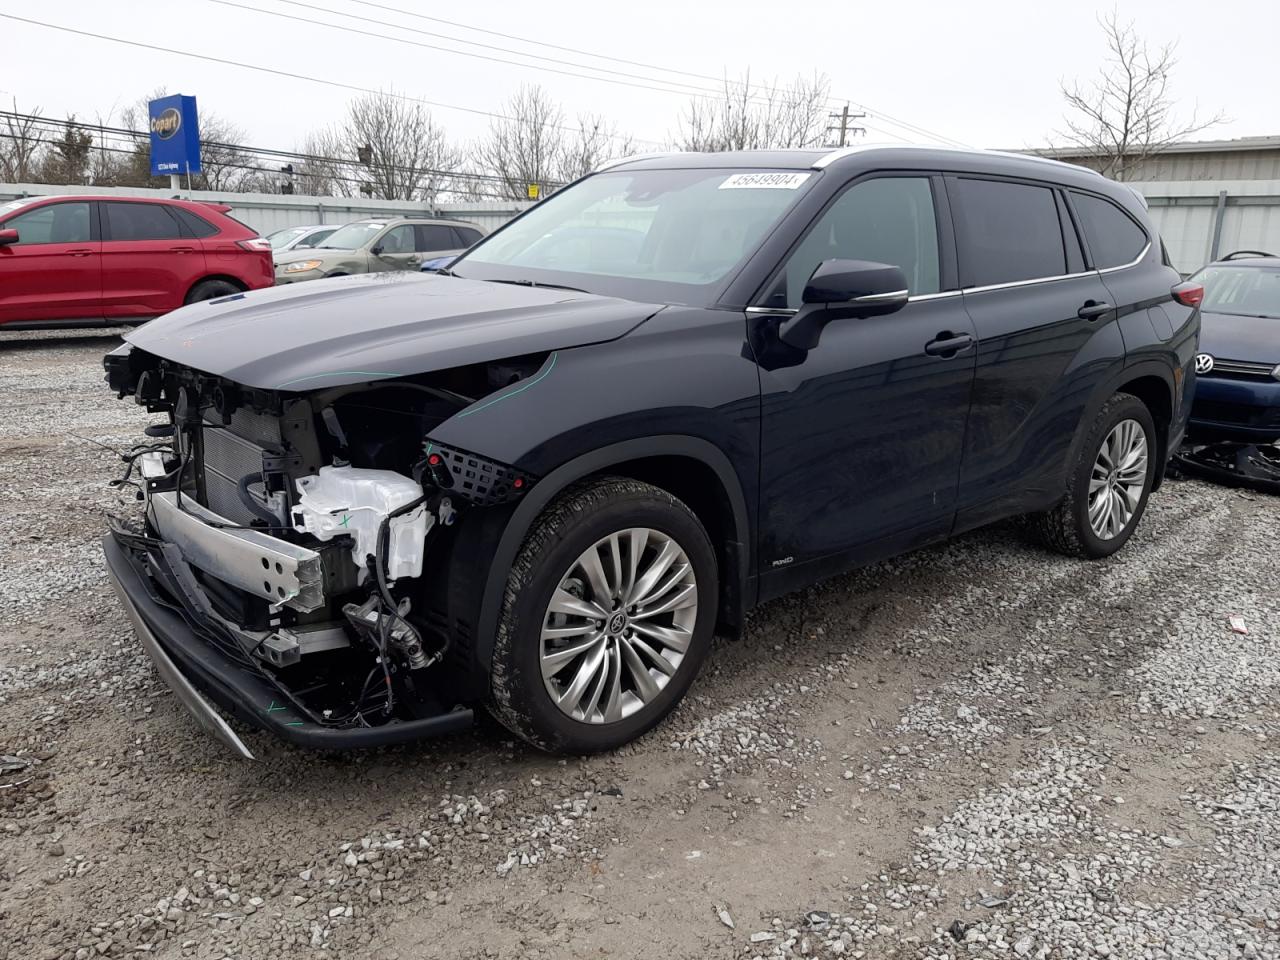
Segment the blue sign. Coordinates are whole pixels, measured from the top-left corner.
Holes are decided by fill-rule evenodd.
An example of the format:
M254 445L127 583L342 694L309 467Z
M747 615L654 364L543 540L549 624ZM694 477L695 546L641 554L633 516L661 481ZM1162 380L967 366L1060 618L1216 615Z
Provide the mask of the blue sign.
M201 172L200 146L196 100L193 96L173 95L149 102L151 175L178 175Z

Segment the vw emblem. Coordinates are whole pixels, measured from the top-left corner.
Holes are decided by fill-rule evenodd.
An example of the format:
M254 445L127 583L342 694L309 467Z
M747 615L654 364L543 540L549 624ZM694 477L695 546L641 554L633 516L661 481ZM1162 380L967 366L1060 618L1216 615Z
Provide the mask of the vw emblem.
M1209 373L1214 368L1214 358L1207 353L1197 354L1195 361L1195 369L1196 373L1201 375Z

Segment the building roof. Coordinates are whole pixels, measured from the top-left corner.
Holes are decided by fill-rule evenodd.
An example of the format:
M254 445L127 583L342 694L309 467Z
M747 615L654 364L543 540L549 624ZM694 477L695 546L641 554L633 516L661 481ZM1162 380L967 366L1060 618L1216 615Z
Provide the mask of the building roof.
M1216 140L1190 141L1172 144L1158 151L1161 156L1201 153L1280 151L1280 135ZM1086 158L1097 155L1095 150L1075 145L1062 147L1024 148L1015 152L1045 157L1062 158Z

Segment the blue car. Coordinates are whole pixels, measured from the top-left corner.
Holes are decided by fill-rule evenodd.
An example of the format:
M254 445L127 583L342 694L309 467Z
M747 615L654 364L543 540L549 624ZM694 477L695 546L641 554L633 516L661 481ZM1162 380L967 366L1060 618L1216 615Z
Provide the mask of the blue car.
M1193 443L1229 442L1268 445L1280 441L1280 257L1253 251L1240 251L1207 266L1190 279L1204 286L1200 351L1196 359L1197 382L1188 435Z
M421 263L420 272L439 273L448 267L453 261L457 259L457 253L445 256L437 257L425 260Z

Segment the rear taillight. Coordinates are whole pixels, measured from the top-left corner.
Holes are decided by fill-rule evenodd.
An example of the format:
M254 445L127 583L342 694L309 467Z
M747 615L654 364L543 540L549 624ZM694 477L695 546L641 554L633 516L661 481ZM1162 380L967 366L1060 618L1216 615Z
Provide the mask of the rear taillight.
M252 239L236 241L237 245L243 249L256 252L271 251L270 241L265 238L258 237Z
M1191 282L1183 282L1173 287L1171 292L1174 299L1182 305L1193 308L1199 307L1204 299L1204 288L1202 284Z

